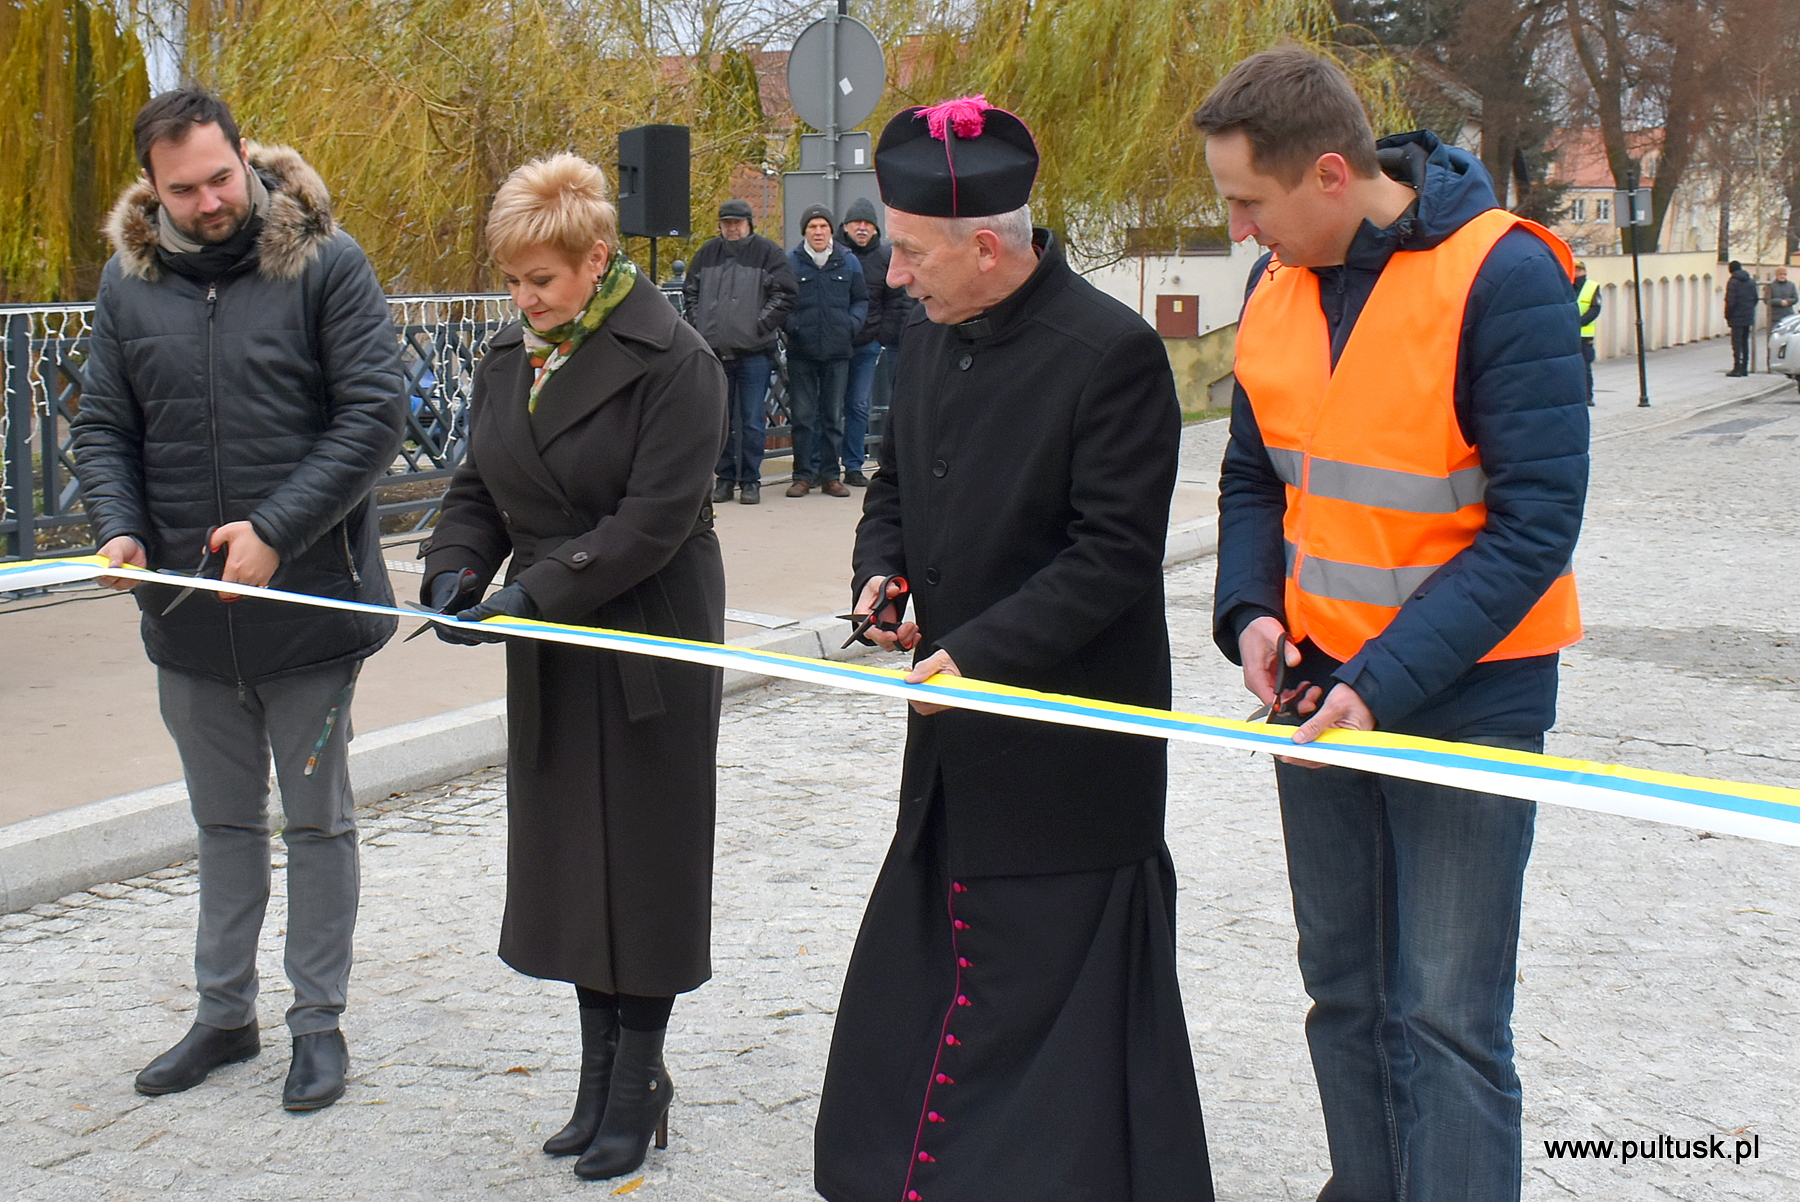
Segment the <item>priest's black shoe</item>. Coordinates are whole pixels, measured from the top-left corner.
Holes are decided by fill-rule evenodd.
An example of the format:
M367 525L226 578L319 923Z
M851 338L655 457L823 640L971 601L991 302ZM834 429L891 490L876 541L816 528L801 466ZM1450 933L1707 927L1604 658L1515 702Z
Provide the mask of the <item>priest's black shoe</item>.
M599 1128L606 1106L619 1034L616 1012L608 1008L583 1007L579 1010L583 1047L577 1094L573 1114L564 1128L544 1143L543 1151L551 1155L578 1155L588 1148Z
M158 1057L136 1077L135 1086L138 1092L152 1096L184 1091L202 1082L213 1069L255 1057L261 1051L257 1024L253 1022L237 1029L222 1029L198 1023L175 1045Z
M621 1028L605 1111L596 1135L575 1166L576 1175L585 1179L615 1178L642 1165L653 1135L659 1148L667 1147L667 1114L674 1095L672 1081L661 1058L665 1031L643 1032Z
M283 1091L283 1107L290 1111L308 1111L328 1107L345 1093L348 1064L347 1043L339 1028L294 1037L292 1060Z

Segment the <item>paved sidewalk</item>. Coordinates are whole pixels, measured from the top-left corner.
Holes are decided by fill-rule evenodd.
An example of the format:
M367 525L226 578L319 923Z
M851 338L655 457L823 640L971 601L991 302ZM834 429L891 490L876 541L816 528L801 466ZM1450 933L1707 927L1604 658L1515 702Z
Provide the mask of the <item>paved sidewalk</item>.
M265 930L265 1053L186 1094L148 1100L131 1092L131 1076L191 1022L192 871L189 865L0 918L0 1196L20 1202L221 1199L518 1199L610 1195L639 1181L583 1184L535 1146L562 1122L574 1082L575 1016L569 989L516 976L494 957L504 871L503 779L489 771L364 812L364 906L348 1017L355 1080L341 1104L306 1117L278 1110L286 1053L278 900ZM1792 1200L1800 1184L1800 850L1545 806L1527 890L1516 1033L1526 1097L1527 1200ZM810 1133L841 974L891 827L903 724L899 705L778 684L730 702L722 733L713 982L678 1003L668 1052L678 1089L669 1150L653 1153L632 1197L687 1202L810 1198ZM1569 654L1555 753L1800 787L1800 598L1788 584L1800 545L1800 404L1786 400L1739 402L1715 394L1686 419L1597 443L1589 526L1577 563L1591 635ZM1168 837L1180 877L1180 971L1222 1199L1310 1199L1327 1172L1308 1061L1271 772L1262 758L1176 746ZM1246 713L1252 704L1207 637L1212 562L1199 560L1168 574L1178 704L1205 712ZM1761 1137L1753 1162L1549 1160L1544 1140L1739 1137ZM1597 430L1621 430L1627 418L1602 401Z

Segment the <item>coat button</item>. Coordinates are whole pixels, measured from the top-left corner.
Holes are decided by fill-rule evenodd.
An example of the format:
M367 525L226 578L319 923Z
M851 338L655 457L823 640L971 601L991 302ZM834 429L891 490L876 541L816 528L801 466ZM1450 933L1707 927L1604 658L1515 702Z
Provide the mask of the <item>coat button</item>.
M934 476L941 478L947 474L948 468L947 462L941 459L937 459L932 465L931 471Z
M934 568L928 568L925 574L925 578L928 584L933 585L937 585L941 579L939 571Z
M501 515L503 521L510 525L512 521L509 512L502 510Z
M587 562L590 557L589 553L584 551L577 551L571 557L571 561L576 564L581 564Z
M962 370L966 371L972 366L972 355L966 354L961 357L958 367Z

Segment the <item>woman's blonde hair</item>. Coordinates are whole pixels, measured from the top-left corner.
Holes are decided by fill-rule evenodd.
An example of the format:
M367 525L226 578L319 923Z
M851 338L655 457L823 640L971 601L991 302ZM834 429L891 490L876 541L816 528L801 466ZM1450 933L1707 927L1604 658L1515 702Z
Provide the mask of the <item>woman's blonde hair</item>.
M527 163L513 171L497 191L487 219L486 234L490 257L497 262L512 260L533 247L549 245L575 265L585 259L596 242L604 242L611 252L618 246L617 210L608 198L606 177L600 168L574 154L564 153Z

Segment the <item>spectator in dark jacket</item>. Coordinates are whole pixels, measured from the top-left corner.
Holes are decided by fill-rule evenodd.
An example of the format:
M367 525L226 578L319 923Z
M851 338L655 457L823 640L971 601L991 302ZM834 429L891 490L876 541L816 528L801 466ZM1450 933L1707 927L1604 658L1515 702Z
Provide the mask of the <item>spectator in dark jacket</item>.
M885 282L892 251L882 239L874 203L864 197L851 202L840 230L840 244L857 256L862 268L869 303L866 322L856 337L845 401L843 449L844 483L859 487L868 484L863 470L872 393L878 376L882 373L883 332L889 321L889 307L902 304L908 312L913 304L902 289L893 289ZM890 393L893 361L890 355L886 371Z
M1737 260L1729 262L1729 276L1725 291L1724 318L1730 330L1734 365L1727 375L1738 377L1747 376L1749 367L1750 336L1758 300L1755 282Z
M293 149L243 143L224 103L200 91L175 91L153 98L136 117L137 155L146 175L127 189L106 223L115 250L101 280L74 443L84 498L100 551L111 563L187 571L207 562L220 580L391 606L370 492L397 452L406 414L397 342L382 289L360 247L334 225L324 183ZM199 834L199 929L195 959L197 1010L191 1032L137 1076L137 1090L153 1096L194 1087L214 1068L258 1054L256 952L270 885L268 789L271 747L281 789L288 862L287 964L293 1056L282 1099L289 1111L327 1107L344 1092L348 1055L341 1031L358 897L357 835L347 767L348 710L359 665L393 634L394 618L145 585L136 588L147 652L157 667L163 718L178 746Z
M790 421L793 433L793 481L785 495L803 497L816 485L828 496L847 497L850 493L840 477L844 401L856 339L866 327L868 301L859 257L834 243L832 213L822 205L808 206L801 217L802 241L789 255L798 285L798 301L787 322Z
M787 257L778 244L754 232L754 213L746 201L731 198L719 208L720 235L703 244L689 265L684 285L687 318L707 342L726 369L729 390L730 434L715 473L717 480L711 497L716 504L731 500L735 488L742 504L758 504L767 423L766 402L779 333L795 299L795 279Z
M1579 535L1588 471L1585 383L1567 247L1496 208L1493 183L1476 158L1424 131L1375 141L1360 100L1338 67L1291 46L1257 54L1230 71L1195 115L1235 239L1254 237L1273 252L1256 263L1235 349L1237 386L1222 473L1214 640L1303 744L1328 727L1372 729L1536 751L1554 718L1559 650L1580 636L1570 559ZM1280 761L1276 768L1304 984L1314 1003L1306 1023L1333 1167L1322 1197L1516 1202L1520 1192L1521 1100L1511 1029L1522 891L1535 820L1531 803L1364 771Z

